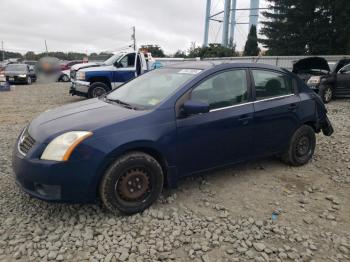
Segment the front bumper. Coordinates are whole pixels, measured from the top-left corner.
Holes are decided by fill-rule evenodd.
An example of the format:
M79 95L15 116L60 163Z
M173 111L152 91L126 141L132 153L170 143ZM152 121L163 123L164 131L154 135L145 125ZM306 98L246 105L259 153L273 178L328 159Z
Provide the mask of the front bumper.
M68 161L64 162L49 161L37 159L31 159L19 153L17 147L15 148L13 155L12 164L17 184L26 192L32 196L43 200L50 201L77 203L90 203L96 201L98 183L96 162L85 160Z
M89 91L90 85L90 83L85 81L73 81L71 86L70 91L69 93L73 95L87 96Z
M308 85L308 87L312 90L317 93L319 93L319 85Z
M12 84L21 83L26 83L27 81L27 77L23 77L16 76L12 77L8 77L6 79L8 80L6 81Z

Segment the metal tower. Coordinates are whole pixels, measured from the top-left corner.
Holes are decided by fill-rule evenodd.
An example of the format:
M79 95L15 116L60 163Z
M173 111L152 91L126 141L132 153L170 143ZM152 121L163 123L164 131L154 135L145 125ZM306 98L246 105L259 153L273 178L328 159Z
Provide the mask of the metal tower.
M249 30L252 25L253 25L257 26L258 22L259 12L259 0L250 0L250 7L249 24Z
M229 44L234 42L234 38L235 26L238 24L249 24L249 29L253 25L257 25L258 21L259 11L261 9L267 9L265 8L259 8L259 0L250 0L250 8L237 8L237 0L225 0L224 5L224 10L211 15L211 6L212 0L207 0L205 23L204 37L203 46L208 46L208 37L209 33L210 21L214 21L216 22L223 23L222 36L222 45L227 47ZM249 18L249 23L245 22L236 22L236 11L246 11L248 10L250 11ZM216 18L217 16L223 14L223 18Z

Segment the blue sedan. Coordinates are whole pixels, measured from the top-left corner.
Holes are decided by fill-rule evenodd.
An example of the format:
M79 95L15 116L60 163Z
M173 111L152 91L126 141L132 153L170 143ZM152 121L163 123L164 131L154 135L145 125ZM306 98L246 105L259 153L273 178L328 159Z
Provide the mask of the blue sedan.
M99 199L110 210L130 214L142 211L152 204L161 194L163 185L174 187L179 179L200 172L266 156L279 155L283 161L290 165L297 166L305 164L312 158L316 145L315 133L321 132L328 137L333 133L333 127L327 117L327 112L321 99L293 74L283 69L267 65L231 63L195 62L177 64L152 71L124 84L117 89L102 97L67 105L45 112L31 122L29 126L24 128L17 141L13 156L13 166L18 185L29 194L43 200L71 202L93 202Z

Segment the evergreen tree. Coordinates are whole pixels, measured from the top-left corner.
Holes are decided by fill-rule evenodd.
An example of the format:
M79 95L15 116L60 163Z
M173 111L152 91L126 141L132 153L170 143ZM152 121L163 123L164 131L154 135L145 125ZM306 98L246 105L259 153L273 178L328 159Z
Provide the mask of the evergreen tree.
M258 46L257 32L256 27L255 25L252 25L250 29L246 43L244 48L243 55L246 56L256 56L259 54L260 50Z
M268 49L267 55L302 55L306 54L313 55L340 54L346 54L350 53L350 6L347 0L285 0L267 0L270 4L270 10L262 13L268 19L262 23L263 27L260 33L266 37L258 40Z

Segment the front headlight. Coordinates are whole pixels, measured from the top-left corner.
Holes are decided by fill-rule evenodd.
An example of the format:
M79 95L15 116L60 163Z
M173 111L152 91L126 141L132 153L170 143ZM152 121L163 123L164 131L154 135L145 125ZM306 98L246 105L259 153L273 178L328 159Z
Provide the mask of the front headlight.
M63 161L67 161L69 158L71 154L78 144L80 144L83 140L87 138L93 134L92 132L82 131L72 131L63 134L57 137L50 142L45 149L41 157L41 159L46 160Z
M77 74L77 79L80 80L85 80L85 72L78 71Z
M312 76L307 82L308 85L316 85L320 83L320 76Z
M18 75L18 77L24 78L28 75L24 74L20 74L22 75Z

